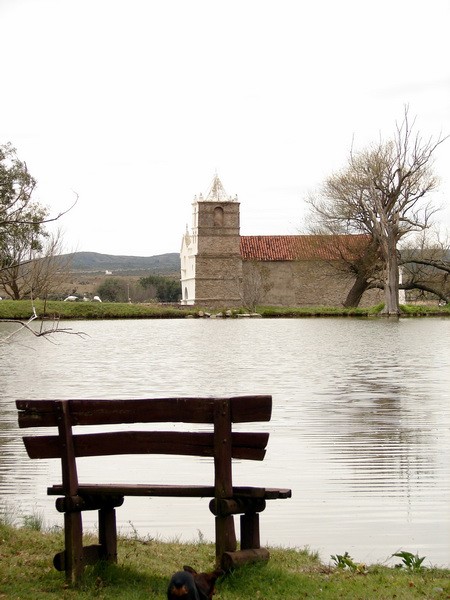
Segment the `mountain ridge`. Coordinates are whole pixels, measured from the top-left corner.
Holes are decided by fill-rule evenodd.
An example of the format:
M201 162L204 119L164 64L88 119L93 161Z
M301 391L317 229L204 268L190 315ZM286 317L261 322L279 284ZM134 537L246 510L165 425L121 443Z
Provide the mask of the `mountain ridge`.
M70 270L74 272L79 272L92 273L109 271L113 273L136 272L149 271L160 274L170 274L179 273L180 269L180 257L179 253L168 253L146 257L142 256L118 255L104 254L96 252L82 251L61 255L60 258L69 262Z

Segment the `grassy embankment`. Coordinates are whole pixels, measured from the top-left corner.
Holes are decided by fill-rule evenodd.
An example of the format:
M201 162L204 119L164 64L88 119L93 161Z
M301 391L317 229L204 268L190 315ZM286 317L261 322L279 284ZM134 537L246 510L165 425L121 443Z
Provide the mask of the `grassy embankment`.
M33 518L24 521L25 526L20 528L0 522L0 598L23 600L85 600L95 598L121 600L165 600L169 577L186 563L201 571L212 571L214 559L214 546L200 539L194 543L163 542L150 538L127 537L119 539L119 556L117 565L103 565L88 568L82 582L76 589L66 587L63 574L52 568L52 556L63 548L63 536L61 531L45 532L39 531ZM316 555L306 550L272 548L270 561L266 564L248 565L218 580L215 600L297 600L301 598L330 600L345 599L383 600L395 598L399 600L450 598L450 571L417 564L413 561L408 568L405 562L399 559L400 568L377 565L369 566L356 564L349 559L343 561L340 567L335 559L328 564L321 563Z
M219 310L210 311L196 307L180 307L176 305L142 304L50 301L46 302L37 300L34 304L39 317L51 319L94 319L157 318L176 318L197 317L206 312L217 314ZM368 308L361 308L345 309L341 307L258 307L256 312L267 318L274 318L278 317L287 318L321 316L341 316L370 317L377 316L382 311L382 304ZM2 300L0 304L0 319L28 320L33 313L31 301L26 300L20 301ZM444 307L424 305L404 305L402 309L403 316L434 316L439 315L450 316L450 304ZM245 309L233 309L232 316L248 313Z

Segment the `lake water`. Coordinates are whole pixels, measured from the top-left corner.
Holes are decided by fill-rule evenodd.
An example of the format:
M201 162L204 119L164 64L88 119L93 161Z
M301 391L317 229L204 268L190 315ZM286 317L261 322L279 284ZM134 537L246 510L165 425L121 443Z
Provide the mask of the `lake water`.
M0 505L16 514L42 513L47 525L62 525L62 516L54 509L54 498L46 497L46 486L60 481L59 461L30 461L23 448L14 401L18 398L154 397L200 395L273 394L273 416L270 423L257 424L254 429L272 432L264 462L239 462L234 466L235 484L292 487L293 499L272 501L261 515L262 544L312 548L328 563L331 554L348 552L355 560L368 563L388 561L391 554L402 549L426 556L426 565L450 566L450 319L441 318L382 320L324 318L320 319L178 320L150 320L65 323L75 331L87 333L85 337L56 334L51 342L22 331L11 343L0 343ZM167 539L214 539L213 518L204 499L129 499L117 510L120 530ZM81 479L179 483L211 483L213 475L211 460L164 457L81 460ZM17 325L0 323L0 338ZM94 513L85 513L89 527L95 527Z

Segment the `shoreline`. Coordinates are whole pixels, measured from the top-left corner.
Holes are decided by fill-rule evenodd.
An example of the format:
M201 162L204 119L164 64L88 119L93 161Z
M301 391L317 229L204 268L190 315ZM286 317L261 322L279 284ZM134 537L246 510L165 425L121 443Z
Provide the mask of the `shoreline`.
M243 308L226 308L213 310L203 307L187 307L178 305L160 304L139 304L117 303L79 302L49 301L37 300L33 302L29 300L1 300L0 305L0 321L27 321L35 314L34 318L41 321L50 320L103 320L126 319L169 319L200 318L204 319L263 318L303 318L326 317L388 318L392 319L416 317L450 317L450 304L442 307L429 305L401 305L401 315L389 316L382 314L383 305L360 308L325 307L321 306L313 307L291 307L259 306L253 311Z

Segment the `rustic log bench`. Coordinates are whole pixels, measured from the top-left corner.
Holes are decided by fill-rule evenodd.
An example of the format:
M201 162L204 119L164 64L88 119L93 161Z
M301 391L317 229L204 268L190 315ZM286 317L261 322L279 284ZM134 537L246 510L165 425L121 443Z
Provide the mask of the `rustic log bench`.
M62 483L48 488L47 494L62 496L56 499L56 509L64 514L65 550L54 557L54 564L57 569L66 572L67 581L75 582L83 572L84 566L102 560L116 562L117 556L116 507L123 505L124 496L211 497L210 510L215 516L216 564L226 571L250 561L269 559L269 552L260 546L259 513L265 509L266 500L291 498L291 489L256 487L235 487L232 482L232 459L264 460L269 433L232 431L232 424L269 421L271 417L272 399L268 394L222 398L179 398L112 400L17 400L19 427L57 427L58 435L36 435L23 437L28 456L33 459L60 458L62 468ZM77 457L116 455L121 454L158 454L214 457L214 485L120 484L83 484L78 481L77 468ZM78 426L133 424L138 423L171 423L212 424L208 431L164 431L132 430L124 426L118 431L106 430L80 434ZM83 548L82 511L98 510L98 544ZM237 549L234 521L234 514L240 514L240 550Z

